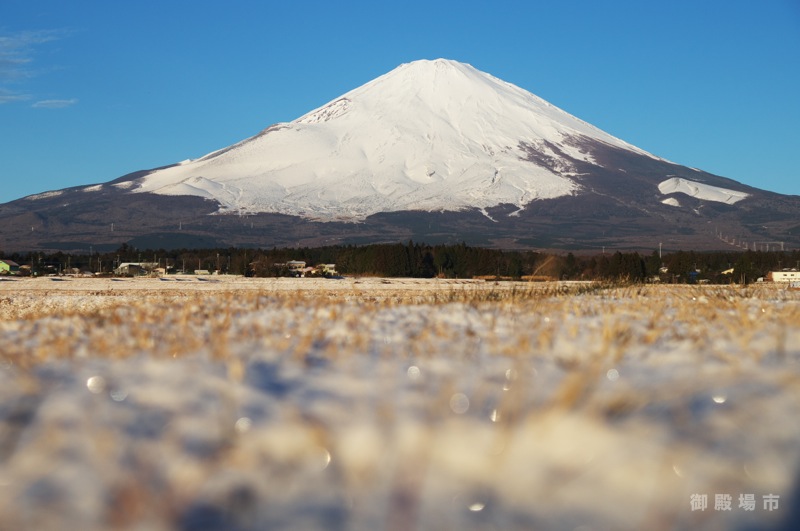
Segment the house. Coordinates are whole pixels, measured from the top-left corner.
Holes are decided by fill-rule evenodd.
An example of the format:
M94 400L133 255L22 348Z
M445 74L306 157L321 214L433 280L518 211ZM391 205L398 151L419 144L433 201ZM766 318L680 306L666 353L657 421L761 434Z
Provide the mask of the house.
M297 277L301 277L305 275L306 263L305 261L292 260L285 263L288 270L290 276Z
M338 274L336 270L336 264L319 264L315 269L315 274L327 277L337 276Z
M766 279L775 282L786 282L784 283L800 282L800 272L796 269L784 269L780 271L773 271L769 272Z
M319 264L313 267L308 267L305 269L309 271L307 271L306 276L311 277L322 277L335 275L335 267L329 268L334 264Z
M160 265L154 262L140 262L138 263L121 263L114 271L114 275L131 276L138 276L150 274Z
M4 260L0 260L0 274L18 274L20 270L20 266L16 262L9 260L2 259Z

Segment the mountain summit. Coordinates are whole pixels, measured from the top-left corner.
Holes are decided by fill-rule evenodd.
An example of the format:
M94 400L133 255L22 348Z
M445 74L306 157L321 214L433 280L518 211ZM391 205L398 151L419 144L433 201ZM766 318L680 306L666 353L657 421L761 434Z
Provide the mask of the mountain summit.
M662 243L670 248L705 249L766 245L800 246L800 197L776 194L664 160L598 129L518 87L459 62L441 59L407 63L288 123L277 123L248 139L195 160L127 175L106 183L45 192L0 205L0 248L8 250L110 248L125 242L141 248L177 247L314 245L395 241L460 242L506 248L580 249L653 248Z
M240 143L189 162L155 172L139 180L132 191L172 195L196 195L218 201L221 212L274 212L324 220L362 220L375 213L415 210L450 211L510 204L520 209L533 200L560 197L575 193L581 188L573 178L578 172L572 160L595 163L588 142L597 142L645 155L652 156L570 115L529 92L462 63L441 59L409 62L289 123L277 124Z

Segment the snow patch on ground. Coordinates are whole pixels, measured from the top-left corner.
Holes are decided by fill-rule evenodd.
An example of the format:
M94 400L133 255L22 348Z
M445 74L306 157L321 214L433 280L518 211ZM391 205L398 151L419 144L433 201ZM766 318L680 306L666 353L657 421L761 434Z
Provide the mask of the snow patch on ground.
M573 158L577 160L583 161L591 164L599 166L596 160L592 155L590 151L573 146L565 143L560 145L559 147L564 153Z
M666 205L676 207L681 207L680 202L676 199L671 197L663 200L660 202Z
M60 190L56 191L50 191L32 195L25 197L26 200L38 200L61 196L64 192Z
M682 193L702 200L719 202L729 204L734 204L746 198L749 194L739 191L714 186L677 177L672 177L660 183L658 186L659 191L663 194Z

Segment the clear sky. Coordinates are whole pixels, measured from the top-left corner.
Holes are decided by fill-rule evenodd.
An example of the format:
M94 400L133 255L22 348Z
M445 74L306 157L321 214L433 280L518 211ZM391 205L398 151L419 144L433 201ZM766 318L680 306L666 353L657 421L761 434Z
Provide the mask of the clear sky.
M800 0L771 0L569 1L365 1L147 0L127 1L1 0L0 5L0 203L47 190L109 181L126 173L195 158L249 137L275 122L291 120L408 61L441 57L460 60L530 91L583 120L661 157L774 192L800 194Z

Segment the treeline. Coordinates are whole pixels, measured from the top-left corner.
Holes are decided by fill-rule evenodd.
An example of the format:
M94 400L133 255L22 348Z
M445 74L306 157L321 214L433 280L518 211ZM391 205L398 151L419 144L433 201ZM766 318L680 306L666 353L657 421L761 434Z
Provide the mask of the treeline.
M694 282L703 281L715 283L752 282L774 270L800 267L800 251L774 252L751 251L739 252L672 252L659 257L658 253L618 252L593 255L547 253L532 251L506 251L468 246L464 244L431 246L410 241L406 243L335 246L316 248L249 249L227 248L212 249L142 250L124 244L114 252L84 254L56 253L17 253L2 257L16 262L23 267L24 274L65 274L69 273L110 274L123 262L150 263L171 272L217 271L222 274L236 274L254 276L271 276L279 274L280 268L275 265L294 260L304 260L308 265L335 264L338 272L347 275L370 275L392 277L426 277L470 278L474 277L541 280L550 279L574 280L625 279L637 282L658 279L664 282Z

